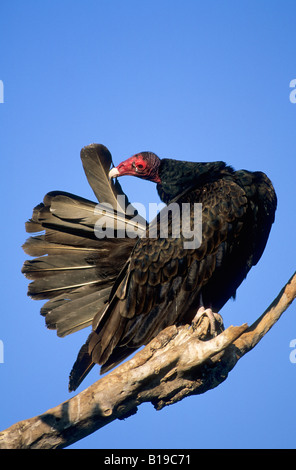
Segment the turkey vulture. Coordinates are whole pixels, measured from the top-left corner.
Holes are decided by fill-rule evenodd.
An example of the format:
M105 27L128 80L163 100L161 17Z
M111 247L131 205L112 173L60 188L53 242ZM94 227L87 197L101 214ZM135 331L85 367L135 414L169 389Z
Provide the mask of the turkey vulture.
M263 172L237 171L222 161L206 163L161 159L152 152L141 152L129 158L110 170L112 160L109 151L102 145L93 144L82 149L81 156L86 175L99 201L106 203L115 211L109 216L117 231L120 223L127 228L136 222L126 209L128 202L116 178L131 175L156 183L160 199L169 206L173 203L180 208L180 236L173 236L174 215L167 211L168 233L164 236L160 229L162 210L148 226L145 220L136 217L138 229L134 237L97 238L95 228L97 219L105 216L108 211L104 205L97 212L95 203L68 193L52 192L45 196L43 204L36 207L26 228L30 233L46 229L44 234L30 238L24 245L25 252L38 258L25 262L23 271L32 281L28 294L37 299L50 299L41 310L49 328L56 328L58 335L63 336L92 324L92 331L80 350L70 375L69 391L75 390L96 362L100 364L102 373L112 368L141 346L146 344L167 326L191 322L201 307L217 313L231 297L235 297L236 291L252 266L256 265L264 250L275 215L277 200L272 183ZM202 242L196 247L186 247L186 237L182 229L184 208L189 207L189 221L192 225L195 203L202 204ZM120 194L125 200L119 209L115 201ZM149 236L151 225L155 231L153 237Z

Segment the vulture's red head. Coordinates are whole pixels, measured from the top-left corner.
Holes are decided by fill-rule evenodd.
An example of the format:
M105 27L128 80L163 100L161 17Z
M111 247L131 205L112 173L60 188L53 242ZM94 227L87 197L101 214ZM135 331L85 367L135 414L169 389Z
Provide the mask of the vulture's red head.
M141 152L129 158L121 163L116 167L113 168L109 173L109 178L122 176L127 175L131 175L157 183L161 182L158 172L160 163L160 160L158 156L151 152Z

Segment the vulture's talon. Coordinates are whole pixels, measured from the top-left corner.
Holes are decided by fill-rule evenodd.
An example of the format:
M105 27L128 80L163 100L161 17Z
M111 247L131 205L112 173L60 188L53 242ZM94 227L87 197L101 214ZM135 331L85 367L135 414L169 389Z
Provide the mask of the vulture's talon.
M202 306L198 309L198 310L192 322L192 326L195 328L203 316L207 316L209 321L210 333L211 336L214 337L218 335L221 329L221 326L223 329L223 320L220 314L213 312L211 308L204 309L206 308Z

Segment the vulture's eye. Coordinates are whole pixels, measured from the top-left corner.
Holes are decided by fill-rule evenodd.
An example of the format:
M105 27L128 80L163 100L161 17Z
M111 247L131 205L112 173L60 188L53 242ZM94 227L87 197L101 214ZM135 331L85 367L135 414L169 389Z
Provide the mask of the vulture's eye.
M135 170L136 172L140 172L143 171L143 170L145 167L146 166L141 163L137 164L138 163L134 162L133 161L132 166Z

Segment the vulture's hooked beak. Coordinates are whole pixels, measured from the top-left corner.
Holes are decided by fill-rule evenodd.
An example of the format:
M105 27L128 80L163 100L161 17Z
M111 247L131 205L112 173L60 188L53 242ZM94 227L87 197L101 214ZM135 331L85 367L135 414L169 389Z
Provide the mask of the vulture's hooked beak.
M108 176L109 176L109 179L115 178L115 177L119 176L119 172L117 168L115 167L111 169Z

